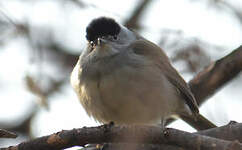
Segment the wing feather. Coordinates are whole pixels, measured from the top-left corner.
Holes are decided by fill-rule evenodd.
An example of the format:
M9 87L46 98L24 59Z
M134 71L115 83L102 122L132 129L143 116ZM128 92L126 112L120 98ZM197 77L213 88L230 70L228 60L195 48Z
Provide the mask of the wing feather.
M191 111L195 114L199 113L198 106L196 102L195 98L191 91L189 86L179 74L173 66L171 65L169 60L165 53L163 52L161 48L151 42L148 41L143 39L140 39L130 45L131 49L137 54L142 55L146 57L152 61L154 61L155 64L158 65L169 81L177 88L184 98L182 99L186 101L185 102L189 107Z

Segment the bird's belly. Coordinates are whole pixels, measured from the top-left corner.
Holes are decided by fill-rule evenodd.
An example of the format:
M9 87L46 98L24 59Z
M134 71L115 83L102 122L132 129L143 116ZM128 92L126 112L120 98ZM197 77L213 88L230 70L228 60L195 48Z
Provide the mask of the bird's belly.
M175 114L176 110L180 104L178 99L176 95L176 91L168 81L160 74L155 70L151 70L153 78L150 78L150 74L140 71L137 75L137 71L133 71L126 68L126 70L122 70L116 71L109 75L102 76L99 81L86 84L83 87L85 97L82 97L82 103L87 112L97 120L103 123L107 123L113 121L117 124L153 124L158 122L162 119L174 114Z

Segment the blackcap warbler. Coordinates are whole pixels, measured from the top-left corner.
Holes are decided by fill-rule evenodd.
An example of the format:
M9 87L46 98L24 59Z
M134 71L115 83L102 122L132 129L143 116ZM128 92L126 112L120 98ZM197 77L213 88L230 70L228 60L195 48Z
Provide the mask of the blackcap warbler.
M71 83L88 115L92 116L96 120L102 123L108 123L112 121L116 124L156 124L160 122L164 125L166 119L172 116L187 115L192 115L196 117L199 113L198 107L195 99L188 85L173 67L170 63L168 58L161 48L134 32L119 24L114 19L103 17L92 20L86 29L87 47L83 51L71 75Z

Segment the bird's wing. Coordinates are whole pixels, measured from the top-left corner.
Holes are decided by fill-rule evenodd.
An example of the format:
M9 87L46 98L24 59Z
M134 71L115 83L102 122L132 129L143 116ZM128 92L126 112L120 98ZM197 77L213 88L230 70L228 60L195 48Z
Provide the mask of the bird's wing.
M184 99L186 103L189 107L192 112L196 114L199 113L198 107L194 96L193 95L188 85L173 67L170 63L169 59L168 58L165 53L161 50L161 48L151 42L148 41L143 39L140 39L130 45L131 49L137 54L142 55L151 60L155 62L156 65L158 65L169 81L177 88L184 98Z

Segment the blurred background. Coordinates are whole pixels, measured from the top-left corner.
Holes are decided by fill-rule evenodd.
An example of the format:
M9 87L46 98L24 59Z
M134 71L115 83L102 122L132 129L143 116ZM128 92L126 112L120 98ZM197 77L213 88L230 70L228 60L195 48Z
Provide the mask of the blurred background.
M91 118L89 118L83 109L69 83L69 76L82 50L87 42L85 38L85 28L91 20L100 16L106 16L115 18L116 20L139 33L143 36L162 47L170 58L175 67L187 81L188 81L206 66L212 62L228 54L234 49L238 47L242 44L242 1L238 0L128 0L124 1L102 0L0 0L0 129L6 129L15 132L20 136L16 139L0 139L0 147L14 145L25 140L50 134L65 129L79 128L85 126L94 126L99 124ZM241 74L217 93L201 106L200 110L202 114L219 126L227 124L230 120L234 120L238 122L242 122L242 100L242 76ZM188 131L195 131L188 125L181 121L176 121L169 126Z

